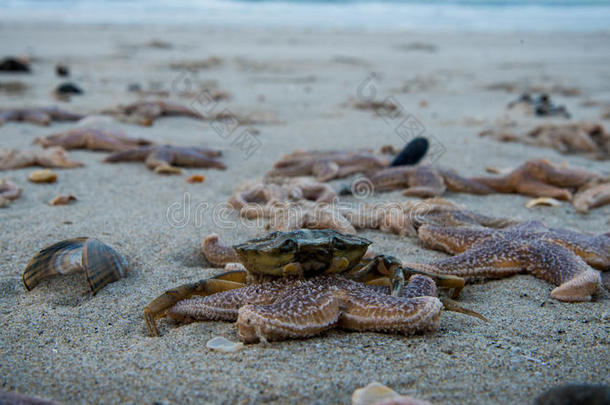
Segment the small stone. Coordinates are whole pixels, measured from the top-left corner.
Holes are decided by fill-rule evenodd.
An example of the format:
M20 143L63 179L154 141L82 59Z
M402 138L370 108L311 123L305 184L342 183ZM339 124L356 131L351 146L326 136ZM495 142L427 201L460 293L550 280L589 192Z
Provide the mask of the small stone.
M186 182L191 183L200 183L204 182L205 178L205 176L200 174L194 174L186 178Z
M57 178L57 174L48 169L44 169L42 170L36 170L31 173L28 177L29 181L36 183L52 183L56 182Z
M53 206L62 205L67 205L71 203L72 201L76 201L77 199L75 196L71 195L58 195L51 200L50 199L49 204Z

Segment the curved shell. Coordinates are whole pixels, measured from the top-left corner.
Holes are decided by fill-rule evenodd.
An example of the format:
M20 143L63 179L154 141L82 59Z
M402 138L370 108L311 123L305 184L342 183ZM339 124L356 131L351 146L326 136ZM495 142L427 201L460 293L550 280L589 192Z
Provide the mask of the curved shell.
M94 295L107 284L116 281L125 275L127 264L123 256L109 246L93 238L80 237L62 241L45 248L38 253L31 259L23 273L23 282L28 291L34 288L41 280L58 275L74 273L80 271L84 271L91 290Z

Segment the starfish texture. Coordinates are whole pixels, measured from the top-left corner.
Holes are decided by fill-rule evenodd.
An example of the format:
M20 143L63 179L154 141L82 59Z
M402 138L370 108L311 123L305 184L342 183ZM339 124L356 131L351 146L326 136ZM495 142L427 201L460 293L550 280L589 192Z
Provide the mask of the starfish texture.
M78 128L57 133L41 138L37 138L34 142L39 144L45 148L53 146L60 146L67 150L74 149L83 149L107 151L120 151L152 144L152 142L141 138L132 138L127 136L121 131L116 131L92 128Z
M310 152L302 151L296 151L289 155L285 156L279 161L274 164L274 168L266 174L269 176L285 176L289 177L313 175L319 181L327 181L338 178L342 178L354 174L372 170L376 170L384 168L388 166L390 162L387 158L366 150L358 151L332 151L324 152L314 151Z
M610 204L610 179L605 179L607 180L594 181L580 188L574 197L573 204L576 210L584 213L589 211L589 209L605 205Z
M164 101L140 101L131 104L117 107L117 108L104 111L104 113L112 114L120 120L146 126L152 125L155 119L162 116L184 116L199 119L205 118L196 111L190 108L177 103Z
M168 174L177 174L182 172L177 166L185 167L226 169L225 164L213 158L218 157L223 153L220 151L206 148L194 147L180 147L169 145L155 145L151 146L146 146L113 153L105 158L104 162L114 163L117 162L145 162L146 166L157 173Z
M306 200L318 203L331 203L336 200L337 196L333 188L326 184L300 179L269 178L259 182L250 183L238 188L233 194L229 200L229 204L236 209L246 212L249 207L256 206L265 206L280 202L297 201Z
M523 134L513 134L502 128L483 131L480 136L490 136L499 141L506 142L518 142L530 145L552 148L562 153L571 154L576 153L600 159L606 159L610 158L610 135L601 124L592 122L586 122L558 124L546 124L540 125Z
M561 200L571 200L573 191L593 180L599 177L596 174L577 169L562 167L555 165L544 159L534 159L526 162L509 173L504 175L492 177L480 177L470 178L470 180L484 185L500 193L515 193L537 197L549 197Z
M431 198L425 200L414 202L409 201L359 205L353 208L343 208L342 213L356 229L378 229L384 232L392 233L404 236L416 236L419 228L425 224L433 224L441 226L468 226L475 225L493 228L502 228L516 223L508 219L489 217L464 209L449 201L439 198Z
M38 166L52 168L71 168L83 166L83 164L69 159L65 150L60 147L55 147L44 150L20 150L4 148L0 150L0 170L5 170L21 168L32 166Z
M587 301L598 290L601 281L599 272L589 266L605 270L610 269L610 234L591 235L560 229L548 228L538 221L529 221L502 230L462 227L443 227L428 225L421 226L418 232L420 240L428 247L444 251L456 256L435 261L425 265L409 263L405 266L441 274L451 274L469 279L498 278L525 272L559 286L551 292L551 297L564 301Z
M364 188L368 184L375 191L379 191L404 190L403 195L410 196L414 196L423 198L440 196L448 189L451 191L475 194L489 194L495 192L492 188L473 180L462 177L453 171L426 164L422 164L414 167L407 166L393 167L377 171L373 175L357 180L352 186L352 190L357 190L361 187Z
M308 279L284 278L222 292L204 297L198 297L180 301L168 311L169 317L181 322L214 320L237 321L238 336L243 342L250 343L310 337L334 327L357 331L372 331L407 334L422 333L438 329L442 304L436 296L436 287L433 281L425 276L414 275L398 297L389 295L389 288L372 287L331 274Z
M83 115L73 113L54 107L44 107L40 108L30 108L8 109L0 109L0 124L10 121L24 122L28 122L40 125L47 126L53 121L77 121L83 118Z

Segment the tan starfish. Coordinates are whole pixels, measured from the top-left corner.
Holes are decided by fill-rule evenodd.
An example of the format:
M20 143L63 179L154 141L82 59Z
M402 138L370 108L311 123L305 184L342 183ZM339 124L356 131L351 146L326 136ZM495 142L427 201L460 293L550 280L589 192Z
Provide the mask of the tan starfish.
M422 333L438 329L442 303L436 296L436 286L433 280L425 276L414 275L402 290L400 296L391 296L389 287L379 288L352 281L341 276L331 275L305 279L284 278L234 289L203 297L198 297L180 301L167 312L169 317L181 322L214 320L237 321L238 336L243 342L250 343L309 337L335 327L349 330L409 334Z
M184 116L199 119L205 118L196 111L188 107L177 103L165 101L140 101L128 105L124 105L111 109L103 111L103 113L112 114L120 120L146 126L152 125L155 119L162 116Z
M53 121L76 121L82 119L84 115L73 113L54 107L43 107L39 108L29 108L7 109L0 109L0 123L11 121L24 122L28 122L40 125L47 126Z
M544 124L536 127L522 135L512 133L503 128L483 131L479 134L482 136L491 136L495 139L504 142L517 142L550 148L552 148L562 153L577 153L586 154L597 158L606 159L610 157L610 133L606 132L604 128L601 124L592 122L579 122L577 123L551 124Z
M83 164L69 159L65 150L60 147L55 147L44 150L20 150L4 148L0 150L0 170L5 170L14 169L32 166L37 166L53 168L71 168L83 166Z
M610 204L610 179L604 179L606 180L594 181L580 188L574 197L573 204L576 210L584 213L589 211L589 209L605 205Z
M390 162L387 158L367 150L361 150L359 151L333 151L323 152L315 151L311 152L301 151L296 151L289 155L285 156L279 161L274 164L274 168L266 174L269 176L285 176L289 177L300 176L307 176L312 175L319 181L328 181L333 179L345 177L350 175L371 170L376 170L384 168L388 166Z
M503 228L507 226L516 224L516 222L508 219L489 217L464 209L447 200L439 198L431 198L416 202L409 201L372 204L360 204L353 207L345 207L340 211L356 229L375 229L404 236L416 236L419 228L425 224L433 224L443 226L469 226L474 225L495 228Z
M21 195L22 189L14 183L9 180L5 179L0 179L0 208L8 206L11 201L18 199Z
M259 206L272 204L278 202L282 202L306 200L313 201L319 203L331 203L336 200L337 194L329 185L304 179L267 178L260 181L253 182L237 188L229 200L229 204L236 209L243 209L253 205Z
M469 279L498 278L525 272L559 286L551 292L551 297L564 301L587 301L598 290L601 281L599 272L589 266L606 270L610 268L610 235L588 235L566 230L548 228L538 221L530 221L501 230L461 227L443 227L431 225L425 225L419 228L418 234L420 239L426 246L456 255L452 257L434 261L428 264L419 264L409 263L404 266L436 273L455 275Z
M221 156L222 152L218 150L196 147L180 147L169 145L154 145L141 147L113 153L106 157L103 161L108 163L123 162L145 162L146 166L157 173L168 174L178 174L182 172L177 166L185 167L227 169L225 164L213 158Z
M478 177L470 178L469 180L482 184L500 193L516 193L530 196L541 197L549 197L561 200L571 200L573 191L593 180L599 177L598 175L578 169L576 169L555 165L544 159L534 159L526 162L506 175L491 177Z
M127 136L121 131L92 128L77 128L70 130L49 135L42 138L37 138L33 141L45 148L52 146L60 146L67 150L74 149L83 149L107 151L120 151L146 145L152 144L152 142L141 138L132 138Z
M440 196L448 189L451 191L475 194L489 194L495 192L492 188L470 179L465 178L459 175L455 171L445 169L427 164L413 166L406 166L392 167L377 171L373 174L358 180L350 187L354 190L358 190L360 186L365 188L366 184L360 183L368 183L374 191L379 192L404 189L403 194L409 196L414 196L424 198Z

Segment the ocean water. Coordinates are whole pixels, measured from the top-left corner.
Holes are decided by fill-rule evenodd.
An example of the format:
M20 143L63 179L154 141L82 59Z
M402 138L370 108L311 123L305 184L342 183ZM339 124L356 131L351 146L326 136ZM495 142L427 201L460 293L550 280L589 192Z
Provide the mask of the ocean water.
M189 24L223 26L268 27L297 27L307 29L419 30L524 31L610 31L610 0L437 0L433 1L415 0L0 0L0 22L28 21L77 23L142 24Z

